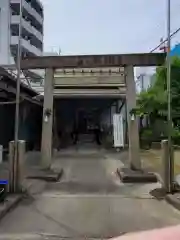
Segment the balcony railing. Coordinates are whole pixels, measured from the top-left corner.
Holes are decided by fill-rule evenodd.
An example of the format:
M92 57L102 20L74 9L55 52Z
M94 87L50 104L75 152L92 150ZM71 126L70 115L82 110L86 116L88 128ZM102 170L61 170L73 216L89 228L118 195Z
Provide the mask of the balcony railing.
M42 54L41 50L40 50L31 44L29 40L22 39L21 41L21 45L23 49L24 48L29 52L33 53L34 55L41 56ZM11 36L11 45L18 45L18 36Z
M43 17L32 7L30 3L28 3L24 0L22 0L22 4L25 9L35 18L36 18L37 21L41 24L43 24ZM18 3L19 5L19 0L11 0L11 3Z
M43 42L43 35L33 27L30 23L31 22L26 21L23 17L22 22L22 27L24 27L27 31L35 36L36 36L36 38L42 42ZM20 22L20 16L16 15L12 15L11 18L11 23L14 24L18 24L19 26Z

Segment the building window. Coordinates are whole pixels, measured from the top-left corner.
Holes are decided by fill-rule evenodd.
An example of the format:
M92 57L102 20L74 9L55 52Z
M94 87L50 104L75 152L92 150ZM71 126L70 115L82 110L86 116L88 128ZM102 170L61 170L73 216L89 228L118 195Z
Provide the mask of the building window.
M18 12L17 12L13 10L12 11L12 16L18 16L19 15Z
M11 35L14 36L18 36L18 31L16 31L13 29L11 29Z

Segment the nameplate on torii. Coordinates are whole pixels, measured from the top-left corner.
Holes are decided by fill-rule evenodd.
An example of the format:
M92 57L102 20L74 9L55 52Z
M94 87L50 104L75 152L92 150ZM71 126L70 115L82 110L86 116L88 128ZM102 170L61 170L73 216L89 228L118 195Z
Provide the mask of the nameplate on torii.
M106 68L70 68L56 69L55 71L55 75L59 75L66 76L70 75L75 76L73 75L86 76L101 76L108 75L106 76L113 75L118 75L116 74L123 76L124 74L124 67L114 67L108 68L104 67Z
M114 85L125 84L125 81L124 76L112 76L114 77L108 76L101 77L95 76L86 76L82 77L78 76L76 77L70 76L66 76L68 77L55 77L54 80L54 84L57 85L82 85L101 84Z

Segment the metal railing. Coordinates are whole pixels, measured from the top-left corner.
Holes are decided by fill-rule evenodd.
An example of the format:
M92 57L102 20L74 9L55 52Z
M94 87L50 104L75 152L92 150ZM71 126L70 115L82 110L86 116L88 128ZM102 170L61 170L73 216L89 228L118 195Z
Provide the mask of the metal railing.
M21 77L20 75L21 81L22 82L27 85L28 85L28 87L32 88L31 84L31 80L27 78L23 72L22 70L21 73ZM10 75L16 79L17 79L17 70L8 69L8 67L5 67L5 69Z

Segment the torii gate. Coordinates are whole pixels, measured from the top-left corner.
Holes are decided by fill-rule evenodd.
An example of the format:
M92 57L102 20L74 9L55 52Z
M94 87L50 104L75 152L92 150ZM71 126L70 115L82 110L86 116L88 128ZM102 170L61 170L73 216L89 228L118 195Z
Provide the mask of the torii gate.
M98 68L115 67L124 67L125 72L124 77L124 83L126 88L125 93L126 97L127 111L128 126L129 144L129 156L130 166L134 169L141 169L141 164L139 152L139 139L138 124L136 119L132 119L130 115L130 110L136 106L136 88L134 78L134 66L155 66L162 65L165 60L165 53L143 53L141 54L128 54L106 55L90 55L68 56L56 56L34 57L26 58L21 61L21 66L22 70L39 69L45 69L45 76L44 99L43 119L42 140L41 150L42 158L42 166L45 168L50 166L52 157L52 138L53 116L53 106L54 90L54 86L56 82L54 74L56 73L58 69L65 69L90 68L94 69ZM48 121L44 121L44 117L48 117ZM122 94L120 90L119 94ZM83 86L83 79L82 84Z

